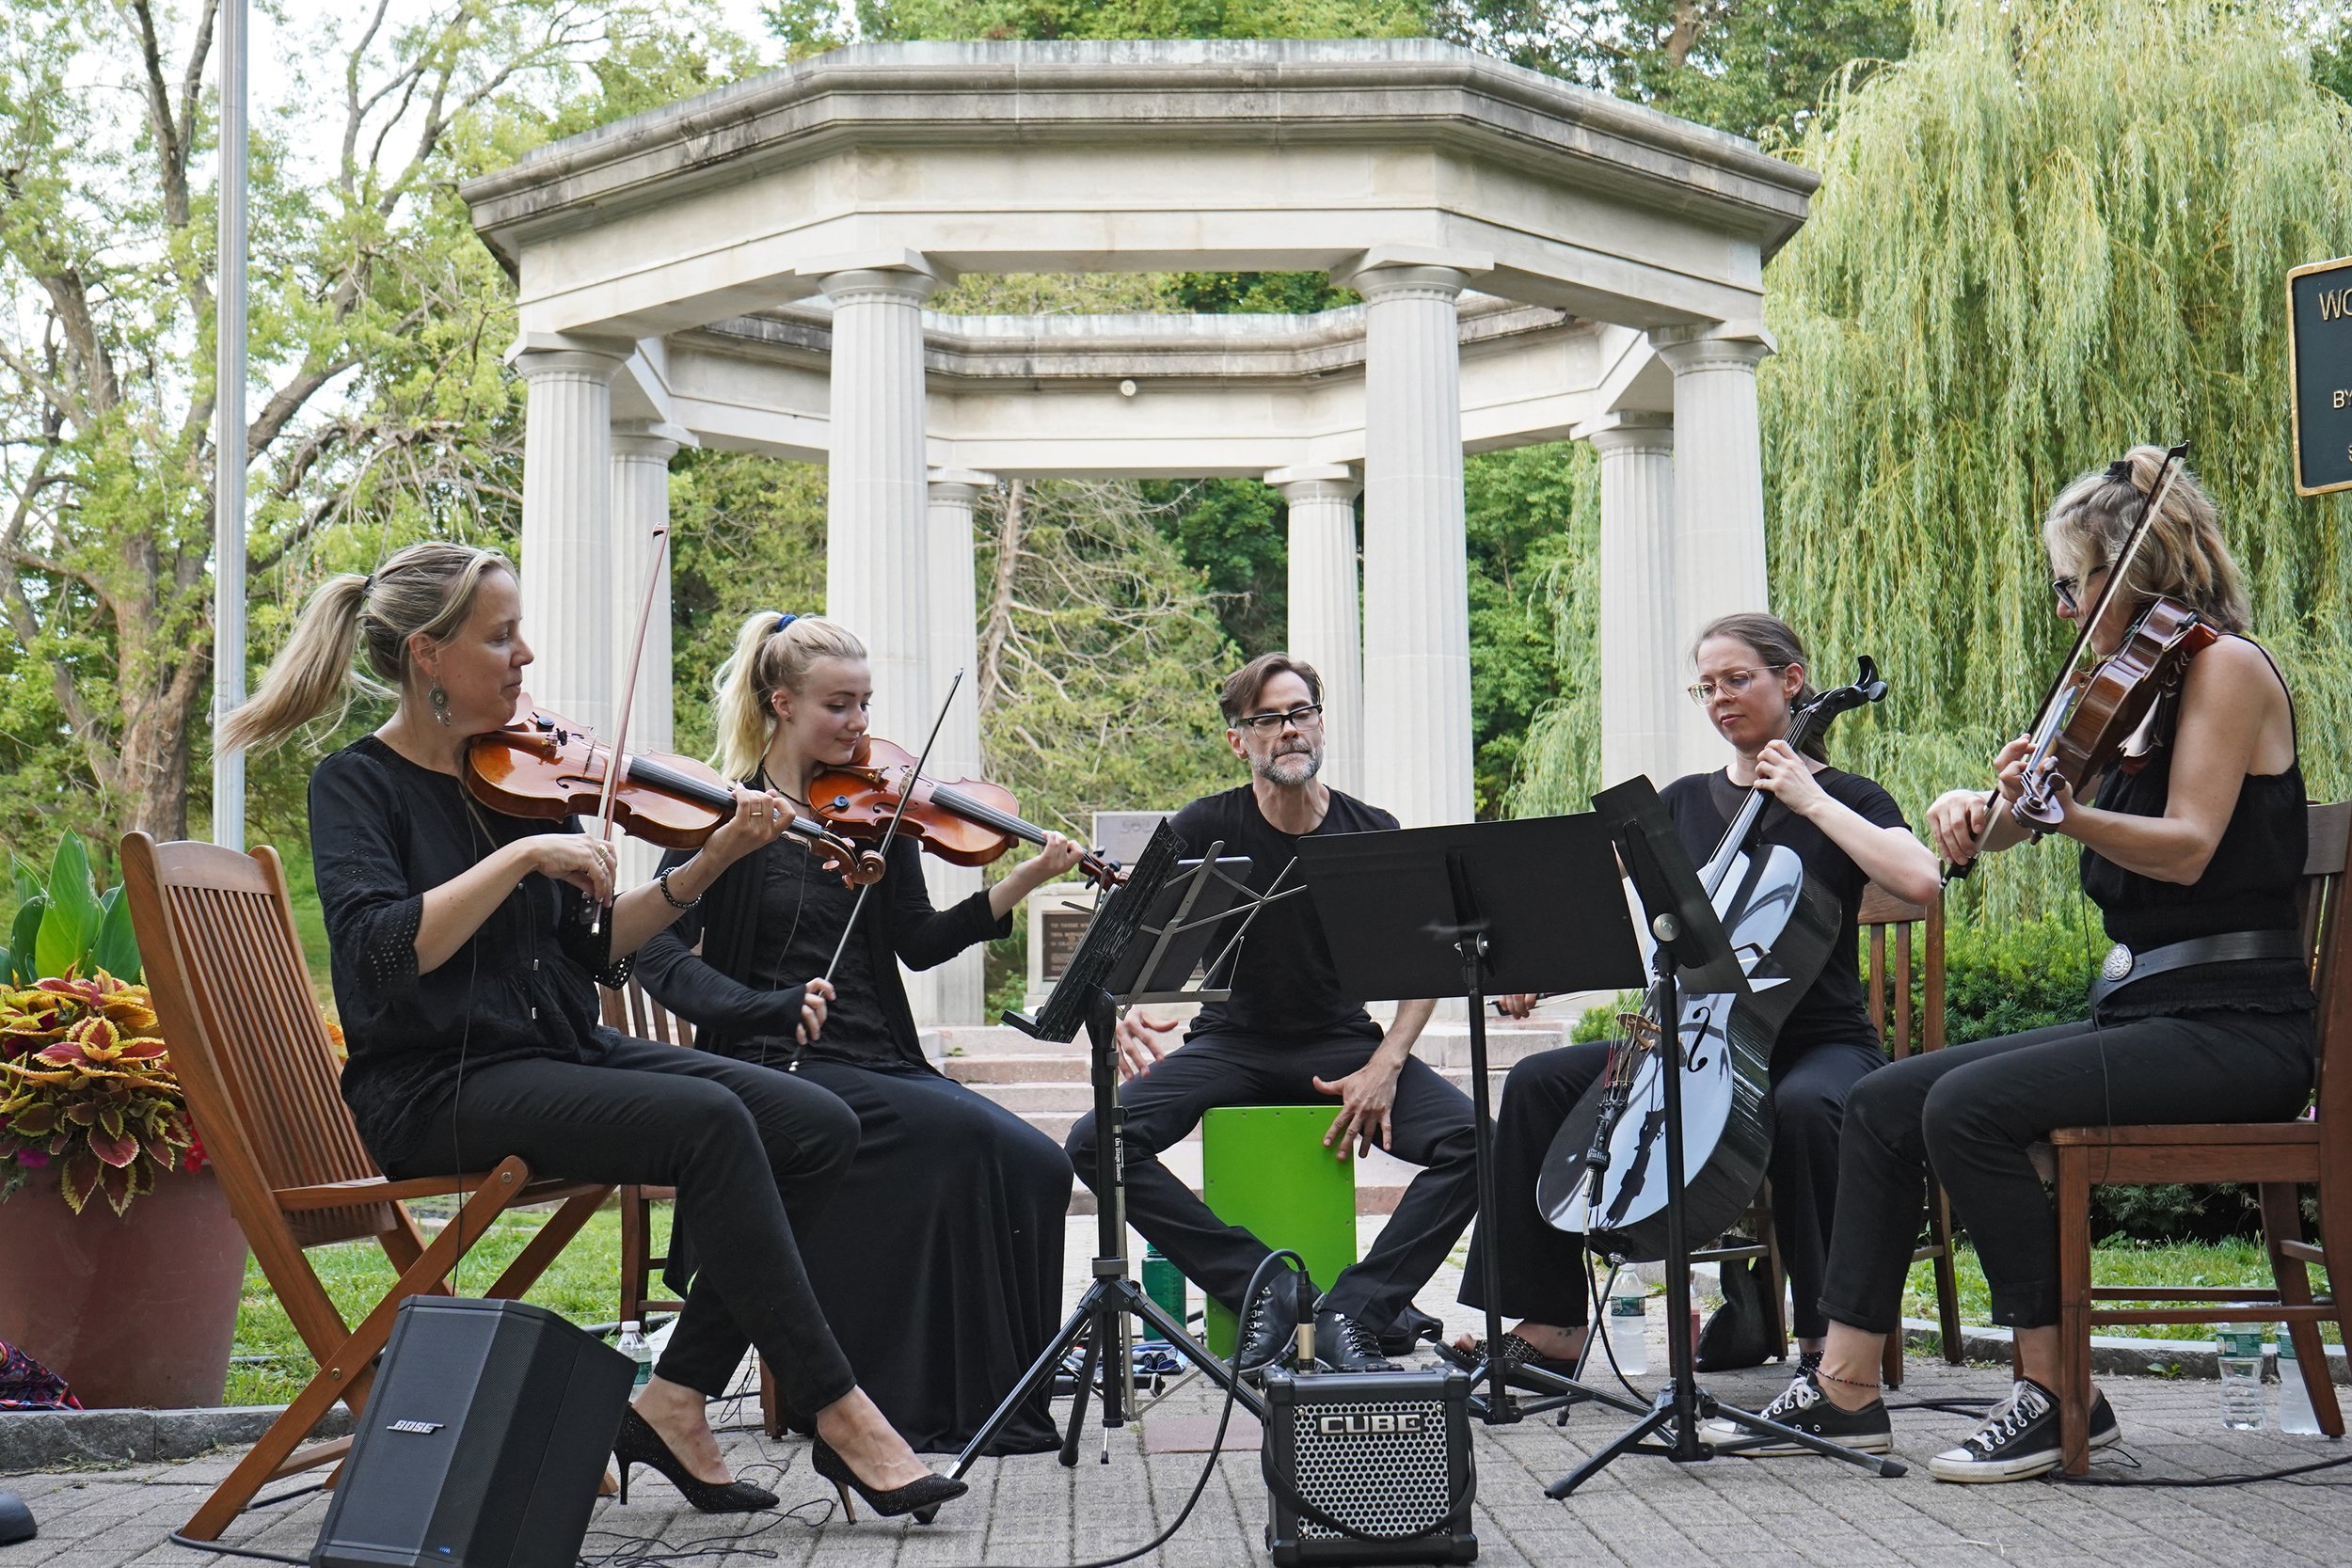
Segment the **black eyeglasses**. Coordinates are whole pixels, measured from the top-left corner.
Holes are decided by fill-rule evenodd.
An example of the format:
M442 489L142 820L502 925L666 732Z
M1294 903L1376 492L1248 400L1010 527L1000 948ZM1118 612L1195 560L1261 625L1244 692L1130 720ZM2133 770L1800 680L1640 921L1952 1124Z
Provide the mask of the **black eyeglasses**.
M1320 722L1324 705L1318 703L1304 705L1283 712L1267 712L1249 715L1234 720L1234 727L1253 730L1263 734L1274 733L1286 724L1302 729Z
M2081 609L2078 598L2085 582L2107 571L2110 563L2101 562L2078 577L2071 575L2055 578L2052 582L2052 589L2059 603L2070 611Z

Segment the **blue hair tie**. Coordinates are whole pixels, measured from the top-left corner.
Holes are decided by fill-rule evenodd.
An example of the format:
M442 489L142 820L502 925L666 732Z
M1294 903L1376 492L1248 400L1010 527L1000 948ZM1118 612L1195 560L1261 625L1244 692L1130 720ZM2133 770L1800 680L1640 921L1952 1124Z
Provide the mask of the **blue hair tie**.
M771 636L781 633L801 617L795 613L786 612L779 615L770 634Z

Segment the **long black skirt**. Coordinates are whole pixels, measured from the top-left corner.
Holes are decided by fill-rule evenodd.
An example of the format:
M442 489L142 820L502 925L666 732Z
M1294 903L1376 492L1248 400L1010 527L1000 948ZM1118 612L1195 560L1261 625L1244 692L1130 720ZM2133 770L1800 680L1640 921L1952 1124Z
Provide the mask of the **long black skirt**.
M801 1252L818 1300L862 1387L918 1452L961 1452L1045 1346L1061 1318L1064 1226L1073 1176L1062 1148L1009 1110L924 1067L808 1060L799 1074L837 1095L856 1113L863 1133L857 1154L818 1215L797 1227ZM1040 1452L1059 1445L1049 1410L1050 1384L1011 1420L989 1451L995 1454Z

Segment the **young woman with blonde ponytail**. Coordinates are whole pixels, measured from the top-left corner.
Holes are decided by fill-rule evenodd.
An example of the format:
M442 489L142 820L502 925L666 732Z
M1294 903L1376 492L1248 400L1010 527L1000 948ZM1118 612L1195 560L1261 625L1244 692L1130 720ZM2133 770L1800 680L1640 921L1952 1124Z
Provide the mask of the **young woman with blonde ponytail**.
M938 1073L923 1055L898 968L927 969L1009 929L1011 910L1028 892L1075 864L1078 847L1052 833L1043 848L988 889L943 911L930 905L916 843L898 838L834 973L837 991L818 1037L798 1038L791 999L795 977L824 972L840 940L855 896L791 840L778 840L722 873L701 906L646 944L638 971L649 993L697 1025L697 1045L724 1056L785 1067L846 1101L862 1128L858 1153L829 1206L797 1231L813 1286L864 1388L918 1450L960 1451L1049 1339L1060 1312L1063 1221L1073 1175L1061 1148L1006 1109ZM717 683L718 766L728 776L803 803L818 768L848 763L865 731L871 684L864 645L847 628L821 619L763 612L746 621ZM995 1452L1040 1451L1057 1445L1043 1389L1000 1438Z
M386 1174L397 1180L481 1169L515 1154L550 1177L675 1187L680 1230L715 1236L655 1377L638 1395L615 1442L624 1501L631 1466L649 1464L706 1513L774 1508L776 1495L731 1477L705 1417L705 1400L725 1393L748 1333L800 1406L816 1412L818 1472L856 1487L886 1513L931 1510L966 1489L925 1467L857 1384L812 1294L794 1240L794 1217L829 1195L856 1148L856 1120L822 1089L754 1066L628 1039L600 1025L595 981L622 982L635 952L732 866L775 841L786 814L772 795L742 789L736 816L665 879L612 897L612 849L568 822L557 830L485 810L467 794L458 770L467 742L512 718L532 654L521 632L519 586L512 565L493 551L431 542L403 548L368 576L340 575L315 593L259 693L226 727L230 743L264 747L344 704L354 687L393 698L390 720L316 766L309 791L314 863L330 938L333 985L350 1054L342 1087L361 1135ZM793 994L794 1028L821 1027L825 993Z

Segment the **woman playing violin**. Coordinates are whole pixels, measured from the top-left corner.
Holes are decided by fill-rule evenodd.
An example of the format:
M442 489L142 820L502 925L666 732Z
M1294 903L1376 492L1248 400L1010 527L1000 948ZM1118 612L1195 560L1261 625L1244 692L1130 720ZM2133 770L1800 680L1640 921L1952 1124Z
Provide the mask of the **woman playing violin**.
M1840 1201L1820 1307L1832 1323L1824 1363L1784 1393L1767 1414L1841 1442L1885 1442L1889 1420L1877 1390L1883 1337L1898 1328L1899 1301L1923 1211L1925 1169L1931 1165L1975 1244L1990 1287L1994 1321L2012 1326L2022 1377L1979 1431L1931 1462L1938 1480L1995 1482L2042 1474L2058 1466L2058 1254L2054 1213L2027 1150L2059 1126L2285 1119L2299 1112L2312 1085L2312 1008L2295 899L2306 852L2305 802L2291 696L2269 656L2243 635L2249 606L2212 502L2185 473L2177 477L2120 588L2089 635L2092 652L2111 655L2159 596L2183 603L2221 637L2191 658L2173 693L2157 701L2119 763L2074 793L2055 780L2056 832L2080 844L2081 882L2117 946L2102 968L2088 1020L1958 1046L1888 1066L1855 1088L1840 1149ZM2095 606L2126 538L2149 504L2165 454L2146 446L2060 493L2043 524L2058 615L2074 621ZM1996 755L1997 799L1962 788L1939 797L1928 814L1937 847L1956 865L2026 838L2010 809L2026 788L2027 741L2019 739ZM2100 1447L2119 1435L2111 1408L2094 1394L2089 1441Z
M612 897L613 849L568 823L560 831L481 809L460 781L469 740L508 723L533 656L521 632L519 581L502 556L460 545L426 542L396 552L369 576L339 575L314 594L255 699L230 721L226 744L268 745L338 705L347 682L397 698L388 722L318 764L309 789L314 864L331 943L333 985L350 1055L341 1085L361 1135L386 1175L400 1180L482 1169L518 1154L543 1175L676 1188L681 1224L729 1242L708 1250L654 1378L638 1395L616 1441L624 1497L631 1465L652 1465L705 1512L774 1508L776 1495L731 1477L705 1417L705 1400L725 1393L749 1333L800 1407L817 1412L818 1473L858 1488L882 1513L930 1512L966 1488L929 1470L860 1387L812 1292L793 1237L797 1219L838 1183L857 1143L856 1120L820 1088L755 1066L631 1040L599 1025L595 982L621 983L634 953L729 867L772 843L786 816L773 796L740 789L731 819L667 879ZM817 1030L825 1017L823 990L793 994L788 1029ZM356 653L377 681L356 675Z
M1724 616L1704 628L1692 651L1698 681L1690 689L1732 753L1724 769L1679 778L1660 793L1694 863L1705 863L1753 788L1773 797L1757 822L1759 839L1795 850L1808 879L1836 897L1841 926L1829 958L1775 1038L1770 1067L1774 1130L1769 1166L1775 1232L1798 1306L1794 1326L1806 1361L1818 1358L1826 1326L1811 1307L1838 1196L1836 1159L1840 1120L1850 1089L1884 1060L1856 977L1857 916L1864 888L1873 879L1901 898L1924 903L1937 895L1934 858L1914 838L1894 800L1871 779L1830 767L1818 748L1803 755L1787 739L1793 711L1813 699L1804 647L1778 618L1758 612ZM1537 1176L1555 1133L1607 1067L1611 1044L1577 1044L1522 1059L1509 1072L1495 1135L1500 1212L1481 1217L1461 1300L1484 1307L1478 1248L1491 1233L1502 1240L1502 1312L1524 1319L1501 1348L1505 1359L1565 1370L1581 1352L1589 1323L1583 1238L1550 1228L1536 1205ZM1533 998L1504 998L1503 1010L1523 1017Z
M1011 910L1032 890L1078 863L1078 847L1050 832L1041 849L986 890L943 911L930 905L916 841L903 834L892 843L885 871L842 946L856 895L793 840L769 844L723 872L698 907L646 945L639 969L647 990L697 1027L697 1044L720 1056L783 1067L847 1101L863 1131L857 1155L823 1213L797 1227L814 1288L861 1383L918 1450L957 1451L977 1432L1049 1339L1060 1312L1063 1222L1073 1173L1060 1148L1008 1110L940 1074L923 1055L898 967L932 968L978 942L1009 933ZM871 682L864 645L846 628L822 619L761 613L747 621L717 682L721 771L779 795L806 816L809 780L852 760L866 731ZM818 1036L799 1039L789 993L795 977L824 973L839 946L834 996ZM1044 1390L1005 1432L997 1452L1038 1451L1057 1445Z

